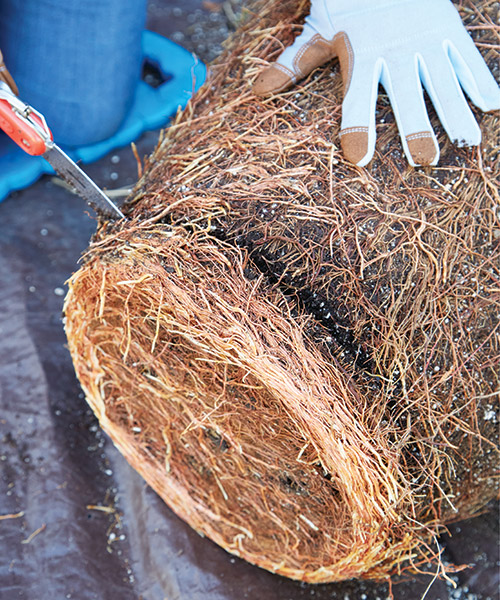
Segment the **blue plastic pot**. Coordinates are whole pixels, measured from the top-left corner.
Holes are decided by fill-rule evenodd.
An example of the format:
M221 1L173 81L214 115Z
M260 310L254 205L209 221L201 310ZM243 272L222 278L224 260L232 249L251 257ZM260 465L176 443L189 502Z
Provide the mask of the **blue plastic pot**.
M140 75L142 57L141 40L145 20L146 0L0 0L0 45L5 61L19 88L21 98L44 114L58 143L68 146L79 146L96 143L113 135L122 123L131 105Z

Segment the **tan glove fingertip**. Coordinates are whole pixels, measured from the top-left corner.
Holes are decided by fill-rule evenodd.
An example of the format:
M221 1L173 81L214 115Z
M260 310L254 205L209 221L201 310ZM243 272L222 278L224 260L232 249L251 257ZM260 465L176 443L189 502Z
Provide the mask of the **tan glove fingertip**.
M264 96L275 94L285 90L296 82L296 78L293 72L282 65L275 63L266 69L259 75L252 88L255 95Z

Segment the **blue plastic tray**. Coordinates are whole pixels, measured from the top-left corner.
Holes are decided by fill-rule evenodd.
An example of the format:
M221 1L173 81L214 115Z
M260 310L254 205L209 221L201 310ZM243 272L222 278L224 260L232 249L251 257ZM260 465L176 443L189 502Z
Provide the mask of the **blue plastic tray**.
M165 125L180 107L184 107L191 96L204 82L206 75L206 67L188 51L171 41L153 32L145 31L142 38L143 52L145 59L158 66L168 78L166 82L155 88L140 80L138 84L133 104L129 114L119 130L111 137L99 143L65 150L74 160L84 163L92 162L101 158L114 149L125 146L138 138L142 132L157 129ZM44 174L55 173L50 164L41 157L34 157L27 154L16 145L4 132L0 130L0 202L12 191L22 189L30 185Z

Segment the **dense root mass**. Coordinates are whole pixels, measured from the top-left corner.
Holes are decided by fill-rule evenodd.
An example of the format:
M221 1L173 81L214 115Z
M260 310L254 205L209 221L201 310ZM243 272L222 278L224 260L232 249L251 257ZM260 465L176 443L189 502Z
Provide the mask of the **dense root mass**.
M480 149L456 149L440 134L441 167L412 170L402 155L393 116L384 96L378 102L378 151L369 169L359 169L345 162L338 149L340 83L336 63L315 72L296 89L266 101L251 95L250 82L292 39L309 7L305 1L254 2L223 57L213 66L210 80L161 140L128 207L127 222L102 223L80 269L72 278L65 308L69 344L79 379L102 425L130 462L181 517L226 549L266 569L315 583L358 577L385 578L403 569L418 570L439 559L435 538L445 523L472 515L496 495L500 291L498 163L499 114L477 115L484 137ZM460 2L458 7L490 66L498 71L498 2Z

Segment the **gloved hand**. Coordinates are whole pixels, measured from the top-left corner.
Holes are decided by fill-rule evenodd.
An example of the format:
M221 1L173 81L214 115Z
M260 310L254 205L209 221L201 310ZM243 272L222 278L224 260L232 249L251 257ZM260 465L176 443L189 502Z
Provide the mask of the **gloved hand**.
M3 55L0 50L0 80L6 83L17 96L19 94L17 86L14 80L9 72L6 67L3 59Z
M500 108L500 90L474 43L462 24L459 14L449 0L312 0L310 12L302 32L291 46L284 50L279 59L259 76L254 86L254 92L259 95L275 94L287 88L316 68L335 56L339 58L344 88L341 128L341 145L346 158L361 167L371 161L375 146L375 107L379 82L383 85L389 97L396 119L405 153L411 165L435 165L439 157L439 148L426 111L422 89L423 84L450 139L459 145L479 145L481 137L480 129L465 99L461 87L477 107L486 112Z

